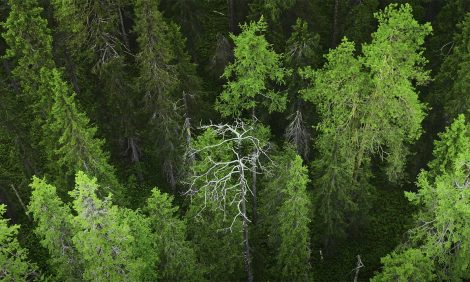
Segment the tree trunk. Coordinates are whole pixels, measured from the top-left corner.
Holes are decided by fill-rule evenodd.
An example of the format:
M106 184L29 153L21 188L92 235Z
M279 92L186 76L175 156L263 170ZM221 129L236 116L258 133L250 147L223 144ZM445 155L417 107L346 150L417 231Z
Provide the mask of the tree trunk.
M241 202L242 207L243 219L243 233L244 245L245 265L245 269L247 273L248 282L253 282L252 264L251 259L250 249L249 238L248 222L246 210L246 204L245 200L246 196L246 192L241 192L243 193L242 204Z
M338 32L339 34L338 25L338 19L339 7L340 3L338 2L341 0L335 0L334 13L333 26L332 39L331 46L332 48L336 47L336 45L338 41Z
M253 224L256 225L257 221L257 164L255 158L252 163L252 183L253 203L253 207L252 205L253 211ZM253 125L257 120L256 115L255 108L252 108L252 115Z
M239 158L240 172L240 178L241 200L242 223L243 231L243 241L245 261L244 262L247 275L248 282L253 282L253 277L251 255L250 251L249 236L249 223L247 215L246 201L247 193L247 186L245 174L242 162ZM240 151L241 147L241 140L238 140L238 146L237 151Z
M234 0L227 0L228 4L228 10L229 28L229 32L233 34L235 33L236 24L235 17L235 7Z

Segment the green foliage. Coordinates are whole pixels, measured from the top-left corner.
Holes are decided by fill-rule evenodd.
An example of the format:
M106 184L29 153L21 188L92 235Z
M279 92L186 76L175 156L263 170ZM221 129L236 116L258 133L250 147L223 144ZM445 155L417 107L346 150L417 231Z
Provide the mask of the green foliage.
M423 252L418 249L409 249L401 253L393 253L385 257L381 260L384 265L384 271L370 280L374 282L387 281L395 281L399 282L404 281L435 281L436 277L433 273L433 267L432 262Z
M56 273L56 278L60 280L68 280L129 281L155 280L156 276L155 268L158 260L158 252L155 246L149 220L138 212L112 205L110 196L102 200L97 197L96 193L99 188L95 178L91 179L82 172L78 172L75 180L76 188L70 193L74 200L73 204L74 210L73 215L68 207L57 196L55 187L47 184L44 180L35 178L32 184L33 192L32 199L29 209L33 216L37 225L35 231L41 238L41 244L48 249L51 257L51 263Z
M428 79L428 73L421 68L426 61L422 55L421 46L424 42L424 37L431 32L430 24L421 25L412 18L410 5L390 5L383 12L375 14L380 24L377 30L372 36L372 42L363 46L364 57L354 58L355 45L345 39L340 45L326 56L327 63L321 70L313 71L307 68L304 72L304 76L312 80L313 87L304 90L304 97L315 104L322 120L317 127L320 133L316 145L321 157L315 162L315 167L320 174L317 184L320 190L318 197L320 212L328 226L326 234L335 234L341 229L343 213L356 209L356 203L364 199L366 189L359 190L359 186L365 186L369 180L372 156L378 156L387 162L386 172L390 181L401 180L406 159L407 149L406 145L416 140L421 134L421 122L424 117L424 106L418 101L418 95L413 83L422 84Z
M3 217L6 209L6 205L0 205L0 280L5 281L26 281L36 275L37 266L28 262L27 254L27 250L21 247L16 237L17 237L19 226L15 225L8 226L8 220Z
M84 173L78 172L76 179L76 188L71 194L74 199L73 205L77 215L74 220L74 225L77 230L72 239L78 251L83 258L85 270L82 278L89 280L124 281L137 281L146 278L151 278L154 273L149 271L157 260L157 255L152 249L152 244L150 232L145 232L149 227L144 217L128 220L129 216L123 216L117 206L111 204L110 196L101 201L96 195L98 187L95 179L90 179ZM143 257L140 248L146 250L148 255ZM134 229L142 232L133 234ZM139 226L131 226L136 223Z
M6 51L5 58L14 59L17 63L12 73L21 84L22 90L33 98L33 101L38 102L39 98L36 93L38 86L38 76L39 70L43 67L49 67L53 66L52 47L52 37L49 30L47 20L41 17L43 11L36 0L10 0L9 3L11 9L7 19L2 25L5 30L2 35L9 48Z
M450 55L446 56L436 77L435 92L433 94L435 102L443 105L446 113L450 119L454 118L459 114L467 114L469 99L467 92L470 87L468 80L470 76L470 54L469 49L470 43L468 36L470 33L470 13L467 13L463 21L458 26L458 32L454 33L452 52Z
M292 148L288 148L272 160L274 162L270 168L271 175L267 175L268 180L264 187L261 196L262 201L260 207L260 224L265 234L262 236L268 238L268 243L271 249L275 250L275 258L276 262L273 266L272 275L280 280L301 281L308 281L310 272L310 234L309 227L310 223L311 205L309 196L306 189L309 181L306 167L302 165L302 159L295 152Z
M422 265L418 269L423 268L419 274L429 278L436 276L438 280L451 281L460 281L470 278L470 259L468 255L470 248L470 243L467 239L470 235L469 222L470 205L468 183L468 173L470 157L470 133L464 117L460 115L435 144L434 156L437 158L429 164L429 171L422 171L418 177L418 193L407 192L407 198L421 208L416 216L416 227L409 231L411 249L406 250L402 253L384 259L385 268L384 273L379 275L388 275L387 273L399 272L403 275L411 275L406 257L414 254Z
M228 65L225 69L223 77L228 80L224 90L217 101L216 108L223 116L240 116L244 110L250 110L255 108L260 104L267 108L269 112L278 111L282 111L285 109L287 100L286 94L269 88L269 82L271 81L277 84L285 84L284 78L291 73L281 66L281 55L276 54L271 47L262 34L266 29L267 25L262 17L258 22L254 22L242 25L242 32L239 36L231 35L235 45L234 54L235 59L234 63Z
M343 39L343 43L333 50L326 56L327 62L321 70L315 72L310 69L306 69L303 75L314 80L314 87L308 89L303 92L305 99L314 103L322 121L317 125L317 129L320 133L316 141L316 147L321 157L314 162L314 172L318 174L315 183L318 190L314 206L320 214L325 227L323 231L328 238L334 234L341 236L346 223L343 217L343 213L354 211L356 206L351 196L359 181L354 178L357 149L354 148L360 138L360 110L369 86L368 76L364 73L362 63L354 57L355 48L353 43ZM367 179L367 175L360 176Z
M62 80L60 72L56 69L47 69L45 68L41 70L41 79L45 91L49 91L53 97L54 102L51 109L48 122L44 127L44 132L50 134L47 141L52 142L46 145L50 150L51 155L50 160L54 167L53 171L67 177L73 176L77 171L82 170L93 176L98 178L103 188L114 192L117 196L122 197L122 191L114 173L114 168L109 164L107 156L102 149L104 141L96 138L96 128L89 125L89 120L86 115L78 110L75 100L75 95L71 90L67 83Z
M168 95L175 86L176 82L175 69L170 63L174 56L168 38L169 28L158 8L158 0L152 1L137 0L135 4L135 11L136 21L134 30L138 36L137 41L141 50L137 55L137 61L140 67L141 73L138 80L142 85L142 89L150 103L156 105Z
M429 80L428 72L423 69L426 60L421 52L425 37L433 30L429 24L422 25L413 19L411 6L406 4L399 6L391 4L381 13L376 14L379 24L378 30L372 36L372 43L363 46L365 65L369 68L372 77L373 91L366 106L366 110L369 114L361 121L366 124L367 130L378 133L367 136L368 145L379 152L382 144L386 146L387 175L391 181L400 179L404 166L407 150L403 145L414 141L421 135L421 123L424 117L424 107L418 98L418 94L413 83L420 85Z
M72 237L75 230L72 221L73 216L69 207L63 203L61 199L57 196L56 188L54 186L47 184L45 180L34 177L31 186L32 190L31 200L27 210L31 213L36 224L34 231L40 239L41 246L48 250L50 257L48 262L56 276L60 280L69 281L80 280L83 272L83 262L76 249L72 241Z
M151 195L147 200L147 204L145 210L150 221L150 225L155 235L155 243L160 251L159 256L160 260L158 268L160 277L164 281L202 281L201 271L198 266L195 253L189 241L186 240L186 223L177 217L178 207L173 206L173 197L160 192L158 189L154 188Z

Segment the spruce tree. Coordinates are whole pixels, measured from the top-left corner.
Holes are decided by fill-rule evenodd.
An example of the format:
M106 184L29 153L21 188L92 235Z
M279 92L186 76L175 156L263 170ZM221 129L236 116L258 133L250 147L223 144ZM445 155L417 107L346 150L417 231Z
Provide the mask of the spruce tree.
M67 281L80 280L84 271L83 266L83 261L72 241L72 237L75 231L73 224L73 217L71 209L59 198L55 187L46 183L44 179L34 177L30 185L32 189L31 200L29 204L28 209L36 225L34 231L40 239L40 244L48 251L50 258L48 262L57 279Z
M60 72L56 69L52 69L42 68L41 73L42 85L43 89L53 95L53 105L50 111L47 123L44 126L44 133L47 135L46 146L49 150L52 169L56 174L62 175L62 179L65 177L73 177L76 172L80 170L98 178L103 189L112 191L122 201L124 196L122 189L115 175L114 168L108 163L108 157L102 149L104 141L96 138L96 128L90 126L89 120L85 114L78 110L75 100L75 95L68 84L62 80ZM68 182L62 181L62 186Z
M17 239L19 225L8 225L9 220L4 218L4 214L6 209L6 205L0 205L0 280L5 281L27 281L38 276L36 265L28 262L28 251L21 246Z
M376 276L376 281L386 281L392 272L401 280L412 278L417 274L441 281L460 281L470 278L470 259L468 255L470 248L470 231L468 227L470 223L470 205L468 183L468 171L470 159L470 132L463 115L460 115L446 130L435 143L434 155L435 159L428 164L429 169L421 172L418 177L418 191L405 193L409 200L419 208L415 218L416 226L409 231L409 242L401 247L393 254L383 259L384 271ZM409 272L409 262L406 258L413 255L417 261L415 266L420 271Z
M273 266L271 271L274 278L282 280L299 281L308 281L310 276L310 221L311 208L310 197L307 192L307 185L309 181L307 167L303 166L301 157L297 155L292 147L288 148L279 152L277 156L272 158L273 162L269 168L269 174L265 174L268 180L264 183L260 197L260 225L264 238L268 238L267 243L274 256L266 255L269 259L263 263Z
M178 218L178 207L173 206L173 197L160 192L158 189L154 188L151 195L147 200L145 211L149 218L151 229L154 234L155 243L160 251L159 256L160 260L158 265L160 279L167 281L201 281L202 277L202 272L198 265L195 252L186 237L186 222Z
M304 75L312 80L314 86L304 91L305 98L315 103L321 119L317 127L320 133L316 145L320 153L315 166L320 175L317 182L320 191L317 198L320 211L327 225L326 234L340 234L341 226L354 219L354 217L344 220L344 213L356 210L359 202L368 203L365 199L370 175L370 167L373 156L378 156L381 160L386 161L385 171L390 181L400 181L403 177L404 167L408 151L407 145L412 143L421 135L421 123L424 117L424 106L419 100L415 85L425 83L428 79L428 73L422 69L426 61L422 54L422 45L431 28L429 24L422 25L413 19L410 6L391 4L383 11L375 15L379 22L378 30L372 35L372 43L363 45L363 56L358 58L354 56L355 48L353 44L344 39L342 44L328 54L326 65L319 71L305 70ZM360 210L366 210L364 203Z
M273 51L271 46L266 40L262 34L266 31L267 25L262 17L259 21L242 25L242 32L239 36L231 35L235 45L234 54L235 60L224 69L223 78L229 80L217 101L216 108L223 116L239 116L247 110L251 110L255 114L255 109L261 105L265 107L269 112L278 111L283 111L286 107L287 98L285 93L278 92L270 87L269 83L284 84L284 79L290 73L285 68L281 67L281 56Z

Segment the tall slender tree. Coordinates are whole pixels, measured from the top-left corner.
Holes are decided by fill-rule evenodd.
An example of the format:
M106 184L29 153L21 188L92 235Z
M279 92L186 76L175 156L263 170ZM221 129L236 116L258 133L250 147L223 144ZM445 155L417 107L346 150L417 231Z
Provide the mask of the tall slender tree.
M308 174L307 167L303 166L301 157L296 154L294 148L288 147L287 149L280 151L279 155L273 158L273 162L266 177L268 180L262 187L260 210L260 224L264 238L268 238L269 247L274 250L275 256L275 263L272 263L273 267L273 278L277 276L280 280L301 281L308 281L310 276L310 218L309 216L311 207L310 198L307 192Z

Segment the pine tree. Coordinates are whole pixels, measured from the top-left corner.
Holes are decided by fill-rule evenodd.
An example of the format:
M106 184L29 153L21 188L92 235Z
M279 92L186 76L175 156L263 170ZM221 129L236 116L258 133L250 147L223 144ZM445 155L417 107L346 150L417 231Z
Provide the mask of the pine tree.
M8 226L8 220L3 217L6 209L6 205L0 205L0 280L5 281L27 281L38 275L36 266L28 262L28 251L22 247L20 245L16 237L18 233L19 225L14 225Z

